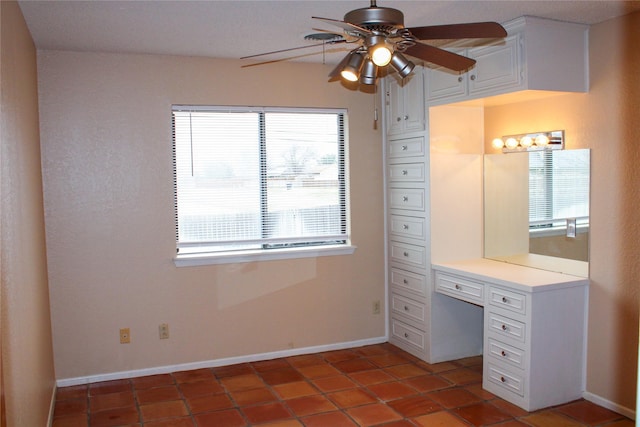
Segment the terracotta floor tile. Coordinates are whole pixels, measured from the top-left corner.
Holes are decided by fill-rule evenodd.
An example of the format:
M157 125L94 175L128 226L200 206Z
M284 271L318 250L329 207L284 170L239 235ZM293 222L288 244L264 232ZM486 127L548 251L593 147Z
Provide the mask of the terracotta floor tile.
M269 388L264 387L255 389L232 392L231 396L238 406L244 406L253 405L261 403L265 403L274 402L278 399L274 394Z
M335 405L325 397L321 395L316 395L312 396L307 396L286 401L287 405L297 417L301 417L321 413L334 411L337 409Z
M511 419L512 417L489 403L482 402L466 406L460 407L452 410L451 412L468 421L474 425L482 425L493 424Z
M297 382L287 383L273 386L273 390L281 399L286 400L306 396L314 395L320 392L312 385L305 381L299 381Z
M303 422L306 427L352 427L357 426L349 417L341 412L331 412L329 413L319 414L303 418Z
M334 363L334 366L339 370L344 373L350 373L362 371L369 370L377 368L373 363L366 359L351 359Z
M339 375L341 371L339 371L330 365L326 363L317 364L303 367L298 367L297 369L301 374L307 378L318 378Z
M134 378L131 381L135 390L157 387L169 385L174 385L174 377L170 374L159 374L161 375L156 375Z
M245 420L238 410L232 409L233 410L218 411L194 415L197 427L244 427L248 425Z
M468 368L461 368L450 371L444 372L438 374L442 377L455 384L459 385L463 385L482 381L482 375Z
M233 408L235 405L226 394L219 394L215 395L210 395L188 398L186 402L192 414L220 410Z
M56 401L60 401L70 399L82 398L86 398L88 394L88 385L76 385L78 386L73 386L58 388L56 392Z
M594 425L607 423L622 418L619 414L585 400L580 400L575 402L574 402L557 407L556 410L577 420L585 424Z
M108 410L90 414L90 427L107 427L120 426L138 423L140 421L138 411L134 408L121 408L117 409Z
M388 348L383 345L375 344L361 347L355 350L356 353L362 356L373 356L385 354L392 352L392 349Z
M624 419L617 421L607 424L606 427L633 427L637 424L635 422L629 419Z
M250 363L250 364L256 372L263 372L278 369L291 368L291 366L286 359L282 358L277 358L279 359L274 359L262 361L254 362Z
M191 427L195 426L194 422L191 417L183 417L179 418L174 418L163 420L148 422L144 423L144 427Z
M416 366L415 364L402 364L388 367L383 370L390 374L399 379L405 379L414 377L423 376L429 374L429 372Z
M521 422L517 420L511 420L492 425L491 427L531 427L527 424Z
M355 420L362 427L382 424L402 419L402 416L384 404L376 403L377 404L368 405L352 408L347 410L347 414Z
M172 374L176 382L179 383L194 382L196 381L211 380L215 378L213 370L208 368L199 369L193 370L176 372Z
M190 398L191 397L224 393L224 389L217 380L207 380L203 381L199 381L179 384L179 388L184 397Z
M165 386L147 389L139 390L136 392L136 396L137 400L140 405L145 404L164 401L169 401L181 399L177 386L172 385L170 386Z
M317 354L311 354L309 355L302 355L287 357L287 361L293 366L297 368L312 366L318 364L324 364L326 363L324 359L321 355Z
M425 396L410 396L412 397L403 398L388 402L388 406L392 408L397 412L407 418L415 417L439 411L442 409L441 405Z
M291 368L273 370L260 373L260 376L264 382L270 385L275 385L299 381L303 380L304 378L300 372L295 369L290 367Z
M488 391L483 389L481 383L474 383L472 384L464 385L463 387L483 400L487 400L496 399L497 397L492 393Z
M67 416L58 418L54 418L52 425L52 427L88 427L88 414L77 414L75 415Z
M189 412L183 400L177 400L173 401L167 401L152 403L139 406L143 422L158 420L166 418L174 418L189 415Z
M504 400L500 399L495 399L490 401L490 403L510 415L514 417L521 417L530 414L525 410L519 407Z
M290 420L283 420L271 422L259 425L261 426L259 427L304 427L302 423L300 421L292 419L288 419Z
M455 362L462 366L468 367L475 366L482 366L483 362L483 358L480 354L479 356L475 356L459 359Z
M439 373L448 371L456 369L460 367L460 366L452 362L444 362L433 364L427 364L425 361L425 364L429 371L433 373Z
M135 401L133 391L126 391L124 392L98 395L90 397L89 404L89 408L91 412L97 412L110 409L129 407L135 407Z
M363 389L350 389L329 394L328 398L341 408L347 408L375 403L377 400L375 396Z
M414 426L416 425L409 421L405 420L399 420L401 421L397 421L389 423L384 424L384 427L416 427Z
M447 409L454 408L480 402L482 399L463 388L456 387L432 392L426 395L431 399L437 402Z
M91 396L99 394L107 394L128 391L132 391L132 386L130 380L116 380L112 381L102 382L91 384L89 387L89 395Z
M56 401L54 409L54 416L56 417L83 414L87 413L87 398L81 398L79 399L69 399L61 401Z
M350 389L358 387L358 385L345 375L336 376L323 378L319 378L312 381L315 386L319 389L324 392L332 392L341 390Z
M415 423L419 426L426 427L467 427L470 425L459 418L449 412L442 411L426 415L424 415L414 418L413 421Z
M393 381L395 378L386 372L381 369L372 370L356 372L348 374L349 377L357 382L362 385L367 385Z
M421 392L425 392L452 387L452 384L448 381L436 375L427 375L425 376L412 378L404 381L403 382Z
M406 358L399 354L393 353L387 353L379 355L368 357L368 360L372 363L376 365L376 367L386 367L403 364L405 364L409 361Z
M254 373L253 368L247 363L239 364L212 368L212 371L217 378L222 378L241 375Z
M337 351L326 352L321 355L329 362L334 364L343 361L361 358L355 351L351 350L335 350Z
M277 402L263 405L240 408L251 424L258 424L293 418L291 414L283 403Z
M384 401L387 401L415 395L418 393L415 389L401 382L392 382L388 383L374 384L367 387L371 392L375 394L378 398Z
M521 418L520 420L532 426L539 427L582 427L584 425L562 414L550 410L546 410Z
M232 391L245 390L256 388L263 388L265 385L261 378L255 374L245 374L237 376L225 377L220 380L222 384L228 391Z

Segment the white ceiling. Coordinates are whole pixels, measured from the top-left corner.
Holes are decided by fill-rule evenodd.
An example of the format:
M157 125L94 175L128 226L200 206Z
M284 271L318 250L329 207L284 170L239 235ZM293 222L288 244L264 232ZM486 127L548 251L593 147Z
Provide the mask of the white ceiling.
M315 32L314 27L340 32L338 29L310 17L315 16L342 20L345 13L351 10L369 6L369 0L348 1L336 0L261 1L225 0L164 0L130 1L107 0L71 1L52 0L42 1L24 0L19 2L37 49L166 54L234 58L311 44L304 36ZM420 1L378 0L378 6L396 8L404 13L406 27L482 21L504 22L526 14L566 21L594 24L640 9L640 1L528 1L522 0L500 1ZM298 61L337 63L347 48L343 46L326 47L324 56L322 46L289 52L286 57L295 56ZM274 55L258 58L262 61L283 58Z

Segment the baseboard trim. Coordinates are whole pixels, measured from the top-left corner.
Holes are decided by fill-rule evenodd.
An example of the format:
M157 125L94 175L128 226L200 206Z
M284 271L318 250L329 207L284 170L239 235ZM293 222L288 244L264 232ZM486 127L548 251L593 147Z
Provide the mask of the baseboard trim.
M286 357L358 347L383 343L388 341L387 337L376 337L367 339L301 348L290 349L278 351L204 361L139 369L72 378L60 379L56 381L57 387L65 387L99 382L112 380L125 379L137 377L206 368L210 368L272 359Z
M635 410L622 406L616 403L610 401L602 397L586 391L582 394L584 399L603 407L625 416L626 417L635 420L636 416Z

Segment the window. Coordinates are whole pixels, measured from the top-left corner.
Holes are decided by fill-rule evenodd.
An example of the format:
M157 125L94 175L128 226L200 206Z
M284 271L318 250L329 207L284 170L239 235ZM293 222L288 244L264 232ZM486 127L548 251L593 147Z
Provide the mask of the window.
M345 165L346 114L344 110L321 110L266 108L193 107L173 106L173 122L177 258L226 258L226 262L237 262L249 256L284 253L291 257L292 252L318 254L317 250L348 246L347 187Z
M544 150L529 152L529 218L530 230L546 230L551 229L564 230L567 225L567 219L575 219L578 227L588 226L589 216L589 185L590 169L589 150Z

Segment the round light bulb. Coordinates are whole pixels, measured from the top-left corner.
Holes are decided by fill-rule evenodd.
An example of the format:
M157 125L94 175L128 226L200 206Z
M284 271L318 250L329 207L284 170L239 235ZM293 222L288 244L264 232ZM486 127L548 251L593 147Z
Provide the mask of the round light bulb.
M524 136L520 141L520 145L523 147L527 148L532 146L533 144L533 138L529 136Z
M505 144L507 148L511 149L515 149L518 145L518 140L512 137L507 139Z
M500 149L504 147L504 141L500 138L495 138L494 140L493 138L492 144L493 148L498 149Z
M392 52L387 46L383 45L373 46L371 54L371 59L375 65L380 66L384 66L388 65L391 60L392 56Z
M343 70L341 73L341 75L344 79L349 81L354 82L358 80L358 76L352 71L348 70Z
M536 145L543 146L545 146L549 144L549 138L545 135L538 135L535 140Z

